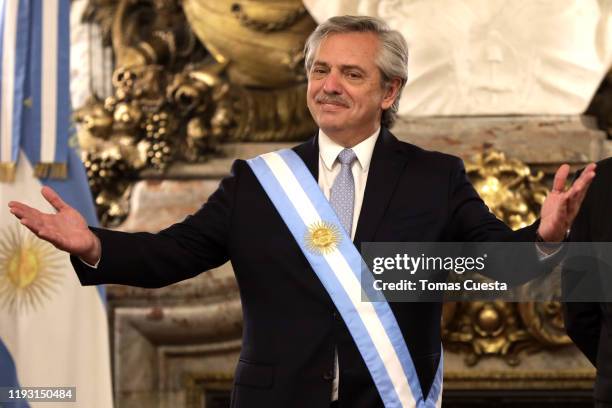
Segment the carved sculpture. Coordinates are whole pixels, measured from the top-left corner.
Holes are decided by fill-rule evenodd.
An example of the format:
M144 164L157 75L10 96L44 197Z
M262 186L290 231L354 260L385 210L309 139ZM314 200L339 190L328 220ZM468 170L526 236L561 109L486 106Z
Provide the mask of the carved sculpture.
M92 0L84 17L100 24L106 40L113 47L116 63L113 79L114 95L103 101L94 97L75 114L76 121L82 125L78 136L85 153L84 159L102 222L106 225L118 225L127 215L128 183L145 170L163 171L173 162L203 162L218 152L220 143L250 141L288 141L305 139L316 130L305 103L306 91L302 49L305 38L316 26L299 0L285 0L236 3L230 1L176 0Z
M410 47L409 78L399 110L400 115L420 116L533 114L578 115L584 112L600 82L612 64L612 0L586 0L578 2L570 0L349 0L303 0L308 9L318 22L335 15L350 14L362 14L380 17L405 36Z

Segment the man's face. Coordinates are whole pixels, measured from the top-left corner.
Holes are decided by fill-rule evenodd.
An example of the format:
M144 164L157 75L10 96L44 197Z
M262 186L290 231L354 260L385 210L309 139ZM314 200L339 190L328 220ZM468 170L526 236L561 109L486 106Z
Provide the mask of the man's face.
M331 137L337 133L355 132L368 135L374 132L380 124L382 110L389 108L393 102L397 91L393 86L384 88L381 84L381 74L375 63L380 43L375 33L351 33L333 34L323 39L315 54L313 64L308 75L308 84L307 101L308 107L315 121L322 130Z

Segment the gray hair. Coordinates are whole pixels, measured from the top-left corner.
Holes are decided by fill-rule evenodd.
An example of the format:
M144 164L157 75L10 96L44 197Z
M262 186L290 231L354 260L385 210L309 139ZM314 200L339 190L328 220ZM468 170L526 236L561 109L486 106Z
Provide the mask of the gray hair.
M309 73L314 61L315 54L322 40L328 36L334 34L357 32L371 32L377 34L381 44L376 60L376 64L380 70L382 81L382 86L387 86L392 80L397 79L401 81L398 94L391 107L383 111L381 122L382 126L389 128L393 125L396 119L401 93L407 81L408 47L404 37L397 31L391 29L382 19L366 16L352 16L346 15L331 18L319 25L306 41L304 51L306 72Z

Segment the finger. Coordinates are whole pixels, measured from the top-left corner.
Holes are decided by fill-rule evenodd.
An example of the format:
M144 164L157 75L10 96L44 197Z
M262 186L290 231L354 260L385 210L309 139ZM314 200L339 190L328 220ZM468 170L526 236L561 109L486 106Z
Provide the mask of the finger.
M596 174L596 170L597 166L595 163L591 163L584 169L583 173L585 176L586 177L594 177Z
M41 191L43 196L57 211L61 211L63 209L67 208L68 206L54 190L47 186L44 186Z
M15 201L11 201L8 203L8 207L11 209L16 208L33 208L29 206L28 205L21 202Z
M21 203L14 203L14 205L10 207L10 212L18 218L20 219L25 217L33 219L40 219L45 215L36 209Z
M22 218L21 220L20 218L20 223L31 231L36 235L38 236L38 235L40 228L40 224L39 224L34 221L30 219Z
M23 214L28 211L31 207L19 202L12 201L8 203L9 211L14 215L19 218L23 217Z
M564 164L559 167L556 173L554 178L552 192L563 192L570 168L568 164Z
M587 165L581 173L577 180L577 181L583 179L590 179L595 176L596 164L594 163L589 163L591 164Z
M575 216L580 208L581 205L595 176L595 164L591 163L583 171L578 179L574 183L568 193L568 208L571 216Z
M579 194L586 194L587 191L595 176L595 165L596 164L592 163L587 166L573 184L569 191L573 197Z

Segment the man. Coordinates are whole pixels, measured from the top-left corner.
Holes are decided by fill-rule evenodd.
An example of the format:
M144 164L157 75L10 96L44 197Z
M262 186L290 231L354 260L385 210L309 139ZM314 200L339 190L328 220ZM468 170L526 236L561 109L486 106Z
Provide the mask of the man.
M244 314L243 347L236 371L232 407L363 407L398 406L431 406L440 403L441 371L440 323L441 303L390 304L391 317L381 324L376 313L362 317L364 322L370 318L383 335L364 340L352 331L362 315L348 311L327 277L313 262L325 255L324 239L317 256L303 249L303 238L293 232L293 221L306 217L308 212L326 211L331 204L349 239L347 252L366 241L536 241L536 231L545 241L562 241L595 172L590 165L569 191L562 191L569 167L563 166L556 175L554 190L543 205L540 223L514 233L491 214L468 181L460 159L400 142L389 132L407 76L407 46L401 35L373 17L334 17L318 27L308 40L305 50L308 79L307 104L320 129L317 136L283 155L300 159L290 176L305 182L284 184L260 174L283 158L268 156L267 166L256 167L259 159L234 162L232 173L197 213L157 234L113 232L101 229L89 229L81 217L49 189L42 193L59 212L51 216L19 203L10 203L11 212L40 237L73 254L73 264L83 284L116 283L155 288L186 279L231 260L239 286ZM382 371L371 368L380 362L376 354L368 355L364 341L389 340L384 330L394 330L400 334L381 346ZM324 199L287 217L281 201L299 207L322 192ZM405 368L405 373L385 371L388 363ZM293 188L300 199L291 194L275 196L282 188ZM322 229L324 238L334 237L334 228ZM316 189L303 196L307 184L314 180ZM333 267L329 274L345 279ZM306 178L298 165L305 164Z
M612 407L612 303L597 303L569 302L564 304L565 322L568 335L597 369L594 395L597 407ZM572 227L571 240L578 242L612 242L612 157L598 163L598 175L594 180ZM580 273L610 273L609 269L598 270L604 264L588 262L581 267L588 266L586 271L576 271ZM583 297L591 295L595 298L603 298L596 293L583 293ZM564 275L570 282L576 280ZM596 290L599 288L590 288Z

